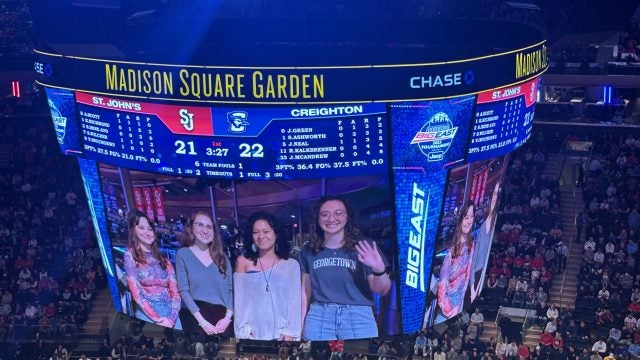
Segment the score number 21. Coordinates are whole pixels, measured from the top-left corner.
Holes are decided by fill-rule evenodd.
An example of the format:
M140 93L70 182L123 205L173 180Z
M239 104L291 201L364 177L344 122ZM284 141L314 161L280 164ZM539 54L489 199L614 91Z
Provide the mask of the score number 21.
M249 157L264 158L264 150L262 144L258 143L251 144L245 143L240 143L239 148L240 152L239 157ZM175 149L175 154L188 155L197 155L193 141L176 140L174 144L176 148Z

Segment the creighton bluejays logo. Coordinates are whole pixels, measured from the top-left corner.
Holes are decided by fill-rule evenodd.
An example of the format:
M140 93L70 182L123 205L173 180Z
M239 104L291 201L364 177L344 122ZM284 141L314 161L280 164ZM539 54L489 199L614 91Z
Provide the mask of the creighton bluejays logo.
M247 120L248 118L248 113L244 111L233 111L227 113L227 121L229 125L229 132L234 133L244 133L246 130L249 123Z
M443 112L438 112L429 119L414 137L410 144L417 144L420 150L427 158L428 162L440 161L444 159L444 156L449 149L459 127L454 127L447 114Z
M66 132L66 126L67 118L62 115L55 105L51 99L49 98L48 103L54 124L56 135L57 140L59 144L63 144L63 140Z

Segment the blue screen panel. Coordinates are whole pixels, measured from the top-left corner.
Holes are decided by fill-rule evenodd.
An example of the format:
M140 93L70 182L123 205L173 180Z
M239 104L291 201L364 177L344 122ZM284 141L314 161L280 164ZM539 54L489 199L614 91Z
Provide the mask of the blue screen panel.
M122 312L122 308L118 293L117 278L111 248L111 244L109 234L107 228L107 224L103 196L101 189L100 178L97 165L95 161L78 158L79 166L92 218L97 240L111 293L115 310Z
M475 102L475 97L469 96L459 98L429 102L404 103L391 106L390 111L391 122L393 170L395 186L398 258L400 270L400 282L402 329L405 333L419 331L423 326L425 305L431 286L431 271L434 247L442 209L444 188L449 167L465 160L470 118Z
M438 170L464 161L469 128L469 124L475 100L475 96L468 96L459 98L427 102L405 103L391 106L390 112L392 128L392 149L394 169L413 169Z
M405 333L418 331L422 328L425 304L430 287L431 271L434 246L441 211L443 196L443 189L446 179L446 169L429 173L419 172L397 172L393 175L395 179L398 259L400 268L400 281L402 328Z
M49 88L45 89L57 139L61 151L66 154L77 154L81 153L81 148L79 140L79 130L77 124L74 92L68 90Z

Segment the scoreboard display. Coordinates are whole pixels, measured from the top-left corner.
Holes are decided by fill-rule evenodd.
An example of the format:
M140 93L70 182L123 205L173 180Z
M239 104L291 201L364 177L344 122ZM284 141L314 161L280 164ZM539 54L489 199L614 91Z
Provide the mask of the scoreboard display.
M538 87L538 81L534 80L518 85L485 92L478 94L477 105L475 111L475 116L469 150L469 161L475 161L483 158L492 157L515 150L524 144L531 135L534 110Z
M548 68L546 41L531 35L521 43L509 40L501 52L492 48L469 57L426 51L414 46L398 49L378 47L361 51L346 46L344 63L320 56L304 58L305 49L316 55L319 51L311 46L274 42L274 49L292 48L281 56L265 56L264 64L257 53L224 51L225 44L218 45L220 57L210 63L186 64L132 59L96 58L80 54L60 54L50 49L37 50L36 70L39 83L45 88L61 152L78 158L116 309L126 312L117 269L125 244L116 242L120 212L140 208L163 226L171 221L173 211L180 214L190 203L207 204L213 213L229 210L237 226L240 210L271 206L298 207L296 227L302 241L310 218L304 210L321 196L346 194L357 199L356 210L367 221L370 232L385 238L384 252L393 272L393 294L375 300L374 310L380 335L411 333L454 317L480 293L493 230L496 199L508 155L531 137L539 77ZM266 194L254 202L248 198L215 198L210 184L210 200L176 200L166 193L166 183L185 184L189 178L193 183L214 184L246 182L253 191L272 191L268 184L293 191L287 195ZM463 287L452 289L447 281L453 230L467 211L477 213L471 236L475 242L471 275ZM179 224L166 225L163 241L172 245L174 233L181 231ZM144 185L132 181L135 176L146 179ZM322 48L325 54L341 48ZM375 222L376 214L389 214ZM390 231L379 231L383 223ZM129 172L136 175L112 176Z
M58 134L70 133L60 145L63 151L82 155L91 159L124 167L166 174L234 179L289 179L381 173L389 168L389 127L386 104L380 103L360 103L340 105L269 107L206 107L194 105L174 105L138 101L49 88L48 92L52 114L67 110L66 114L53 116ZM538 79L512 87L481 93L476 97L453 98L448 103L467 104L453 111L463 111L458 126L441 125L437 127L419 129L407 143L405 138L396 138L399 146L408 146L422 149L414 155L402 151L402 157L394 160L394 168L417 164L422 156L432 163L453 138L464 139L457 151L457 158L448 162L471 162L494 157L513 151L527 141L531 135L532 122ZM409 124L418 113L392 126L397 130L410 128ZM64 102L74 97L77 105L71 108ZM427 145L442 149L427 155ZM422 109L439 102L425 102ZM399 105L391 104L391 108L398 109Z
M336 177L359 172L377 172L386 165L387 150L384 145L388 136L384 104L365 104L313 107L269 108L216 108L168 105L109 98L77 92L78 113L83 142L81 151L96 160L142 170L177 175L256 179L277 179L316 178L329 171Z

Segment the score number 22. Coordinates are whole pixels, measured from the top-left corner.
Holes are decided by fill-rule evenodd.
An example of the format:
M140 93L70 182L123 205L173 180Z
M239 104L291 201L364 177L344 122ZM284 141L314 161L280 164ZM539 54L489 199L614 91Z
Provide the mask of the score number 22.
M240 143L239 148L240 152L239 157L247 157L264 158L264 150L262 144L258 143L251 144L245 143ZM174 144L176 148L175 149L175 154L187 155L197 155L193 141L188 141L176 140Z

